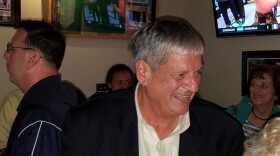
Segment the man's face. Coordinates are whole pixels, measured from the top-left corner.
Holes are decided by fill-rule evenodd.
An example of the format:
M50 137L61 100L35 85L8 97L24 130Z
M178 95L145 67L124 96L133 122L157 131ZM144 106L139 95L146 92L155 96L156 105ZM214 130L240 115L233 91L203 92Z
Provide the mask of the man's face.
M132 86L132 76L129 72L125 70L120 70L122 71L119 71L113 74L112 81L112 82L107 85L112 89L110 90L114 91L122 89L126 89Z
M170 54L167 58L166 62L158 67L158 69L154 70L149 70L149 76L146 80L145 85L141 84L145 87L145 95L147 98L148 103L162 115L168 117L178 116L187 113L189 109L189 105L198 89L200 82L201 78L202 64L202 59L200 55L188 54L184 55L180 55Z
M25 31L22 29L18 29L14 35L10 43L8 43L10 48L6 50L3 56L3 57L6 61L6 67L9 74L9 78L11 82L15 83L17 86L20 82L20 78L21 80L24 76L26 64L26 50L18 47L26 47L25 43L24 41L27 35L26 31Z

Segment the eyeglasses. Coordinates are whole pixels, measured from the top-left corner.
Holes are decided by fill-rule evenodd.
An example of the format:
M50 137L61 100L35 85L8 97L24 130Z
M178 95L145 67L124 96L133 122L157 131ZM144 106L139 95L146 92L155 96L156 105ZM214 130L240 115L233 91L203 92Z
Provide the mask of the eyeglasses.
M34 50L36 49L25 47L14 47L11 43L7 43L7 47L6 51L9 53L13 51L14 51L15 48L19 48L25 50Z

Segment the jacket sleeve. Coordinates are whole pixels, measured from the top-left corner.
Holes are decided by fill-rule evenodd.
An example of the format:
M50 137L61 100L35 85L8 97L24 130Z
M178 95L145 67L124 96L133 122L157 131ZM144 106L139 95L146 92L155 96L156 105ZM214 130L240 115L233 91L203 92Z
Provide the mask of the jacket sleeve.
M233 135L233 140L231 150L229 154L229 156L242 156L243 154L244 149L243 145L245 138L244 133L243 135L243 131L239 130L240 131L236 131L235 135Z
M61 128L56 125L53 123L41 120L40 120L30 123L30 124L24 128L18 136L17 147L18 149L16 155L20 156L22 153L26 153L35 156L58 156L58 152L61 146L60 143Z

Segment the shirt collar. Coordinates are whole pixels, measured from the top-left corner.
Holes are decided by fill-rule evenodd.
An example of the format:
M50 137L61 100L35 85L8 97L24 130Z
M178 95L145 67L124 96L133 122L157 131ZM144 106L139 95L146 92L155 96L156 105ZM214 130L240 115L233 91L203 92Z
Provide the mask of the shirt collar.
M54 83L60 83L61 81L61 75L54 75L47 77L39 81L35 84L27 91L19 105L17 111L19 111L25 107L26 106L28 106L28 104L30 100L30 99L34 98L34 92L35 94L39 92L40 92L40 90L46 86L47 86Z
M189 111L185 114L180 116L179 123L170 135L170 136L173 135L177 135L175 134L179 135L189 128L190 126L190 124ZM147 126L148 125L144 119L140 111L139 106L138 100L137 97L139 86L139 82L136 86L134 97L136 110L137 112L138 123L143 124Z

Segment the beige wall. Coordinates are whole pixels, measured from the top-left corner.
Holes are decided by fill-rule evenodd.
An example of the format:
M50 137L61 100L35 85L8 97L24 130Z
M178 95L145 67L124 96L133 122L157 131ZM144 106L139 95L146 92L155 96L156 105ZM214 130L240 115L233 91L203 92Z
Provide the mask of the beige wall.
M74 83L83 90L84 93L88 96L95 92L95 84L97 83L104 82L107 69L112 65L118 63L124 63L132 67L130 54L127 49L127 40L106 40L87 38L67 38L67 45L65 57L60 71L62 74L62 78L70 81ZM42 15L41 10L41 1L37 0L22 0L22 18L41 19ZM0 60L0 101L7 94L11 91L17 88L16 86L9 81L8 76L5 65L5 61L2 57ZM0 27L0 51L4 53L6 43L9 41L15 31L10 27Z
M204 98L217 103L223 106L228 106L237 103L241 98L241 53L245 50L267 50L280 49L279 36L258 36L246 37L224 38L216 38L214 28L214 24L212 10L211 1L199 0L190 1L186 0L160 0L158 11L158 15L176 15L187 19L201 32L205 39L206 45L206 53L204 57L205 65L202 82L200 89L200 95ZM127 64L132 67L130 59L130 55L126 48L127 46L127 40L109 40L85 38L68 38L65 58L61 70L63 78L71 81L81 88L87 96L95 92L95 84L104 81L105 74L108 68L113 64L121 62ZM1 75L0 80L0 100L9 92L16 88L8 79L8 75L5 68L5 61L0 58L0 71ZM41 17L40 1L36 0L22 0L22 9L24 17L30 17L34 18L34 15ZM9 41L14 32L13 28L0 27L0 51L4 51L6 42Z
M104 82L106 73L109 67L117 63L123 63L128 65L133 68L131 61L131 56L127 48L128 40L107 39L79 38L67 38L67 43L66 54L60 71L62 74L62 78L68 80L72 82L82 89L83 92L88 96L89 96L96 91L95 84L97 83ZM25 18L40 19L42 16L41 1L37 0L21 0L22 6L22 18L27 19ZM5 61L2 57L0 60L0 71L1 75L0 80L0 101L7 94L11 91L17 88L16 86L9 81L5 66ZM0 27L0 32L1 36L0 43L0 51L4 52L6 43L9 41L15 31L9 27ZM168 0L164 0L161 4L166 5L169 3L163 2Z

